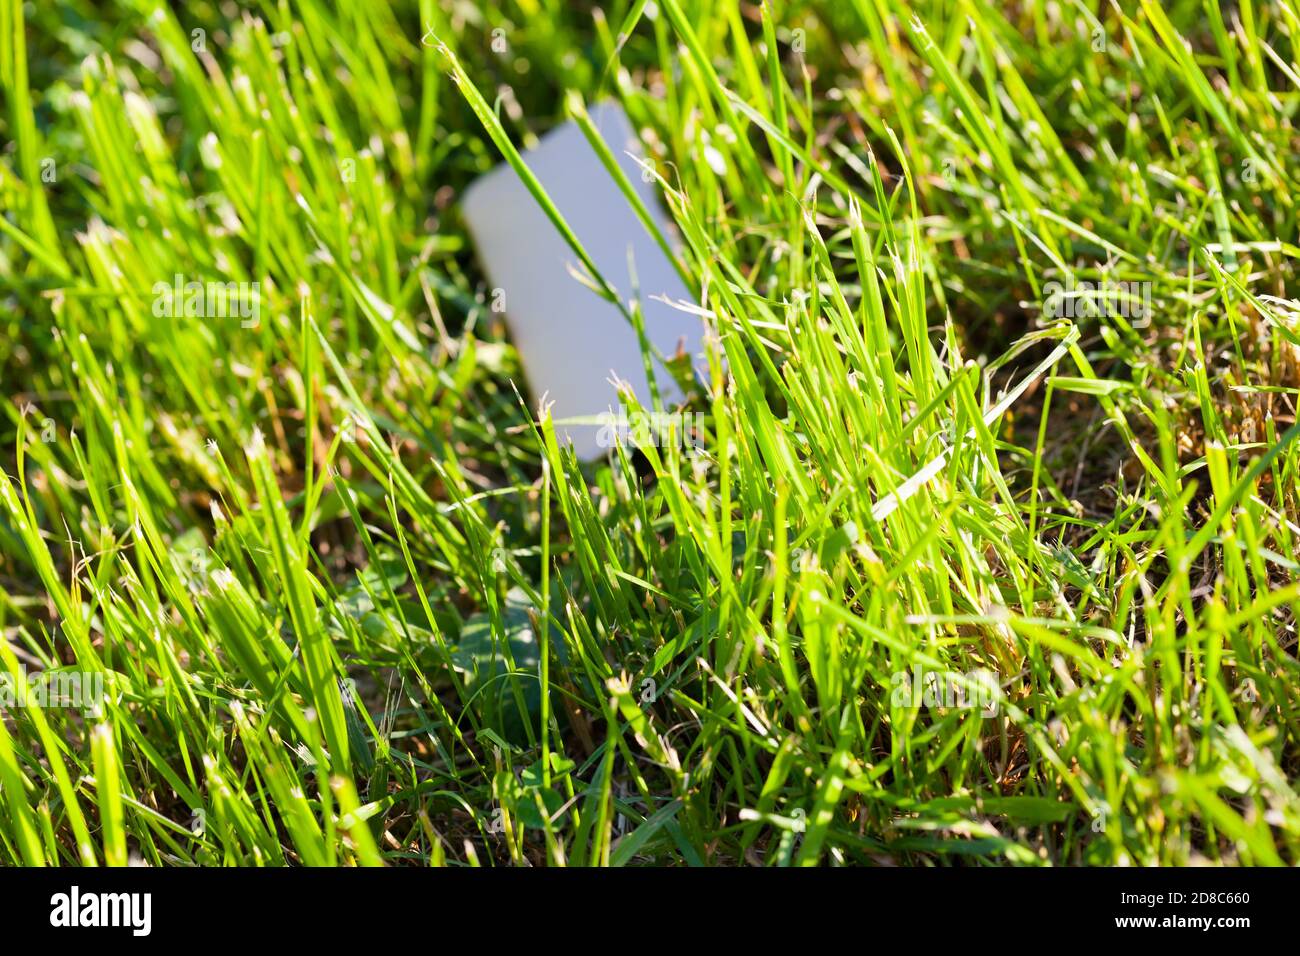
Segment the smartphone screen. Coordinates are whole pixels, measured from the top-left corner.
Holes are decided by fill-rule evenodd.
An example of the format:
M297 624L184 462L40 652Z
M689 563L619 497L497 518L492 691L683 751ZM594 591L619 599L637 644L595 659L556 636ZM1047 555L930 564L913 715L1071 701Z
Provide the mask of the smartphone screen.
M558 434L570 440L581 460L603 456L614 437L607 426L558 424L565 418L622 414L613 380L628 381L642 406L651 410L651 394L636 330L619 309L573 276L571 269L581 270L580 260L514 170L505 162L470 185L463 199L464 216L496 301L500 302L533 398L551 403ZM645 227L579 127L570 121L552 131L522 157L603 276L624 302L638 298L644 316L646 337L661 354L671 358L682 347L702 368L703 319L662 301L690 301L690 295L666 254ZM653 182L646 182L633 155L643 155L627 117L616 103L601 103L589 111L592 121L665 235L673 235ZM655 360L655 380L666 408L682 396L668 372Z

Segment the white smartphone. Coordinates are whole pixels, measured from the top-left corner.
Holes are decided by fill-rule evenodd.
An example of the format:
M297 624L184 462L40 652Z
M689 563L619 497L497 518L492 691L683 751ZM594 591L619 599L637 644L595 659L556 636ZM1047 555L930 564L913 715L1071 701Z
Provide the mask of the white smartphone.
M651 410L651 396L636 330L618 308L576 279L569 267L580 269L578 258L513 169L504 162L471 184L463 198L463 214L495 297L503 303L505 318L535 401L545 395L557 423L566 418L622 415L613 379L629 382L643 407ZM538 146L522 156L599 271L625 303L633 298L631 258L648 340L663 356L672 357L682 346L697 369L703 368L703 319L664 302L691 301L687 288L660 246L647 231L578 126L570 121L545 135ZM589 111L592 121L665 235L673 235L655 188L629 153L642 156L640 145L623 110L615 103L599 103ZM606 454L614 431L600 425L557 425L557 433L571 441L580 459L589 460ZM669 374L656 360L655 379L666 406L682 396Z

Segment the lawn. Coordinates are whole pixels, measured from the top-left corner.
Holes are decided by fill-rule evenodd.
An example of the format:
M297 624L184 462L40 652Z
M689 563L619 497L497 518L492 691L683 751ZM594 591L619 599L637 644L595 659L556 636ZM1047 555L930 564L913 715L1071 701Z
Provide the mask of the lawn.
M1293 2L769 0L489 0L210 2L0 0L0 863L27 865L1275 865L1300 863L1300 481L1300 304L1289 290L1296 277L1300 8ZM668 362L685 403L632 408L691 426L619 441L595 462L579 461L524 376L504 312L475 254L459 201L470 182L606 100L622 104L673 229L664 236L710 343L705 376ZM608 294L575 244L572 277Z

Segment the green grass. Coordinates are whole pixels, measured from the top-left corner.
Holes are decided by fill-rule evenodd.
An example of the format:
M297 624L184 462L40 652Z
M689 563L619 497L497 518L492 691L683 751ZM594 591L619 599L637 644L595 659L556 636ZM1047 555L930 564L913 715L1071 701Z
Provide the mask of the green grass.
M10 697L0 721L0 861L19 864L288 865L1294 864L1300 862L1299 445L1300 340L1295 206L1300 10L1294 3L926 3L868 0L750 4L703 0L337 2L187 3L0 0L0 659ZM465 235L456 197L477 176L601 98L617 98L641 132L677 233L668 238L711 332L711 381L690 386L686 411L707 423L698 452L669 441L579 467L536 404ZM259 320L156 315L154 284L259 283ZM103 705L87 711L19 691L64 673L103 681ZM899 699L913 671L939 672L992 710ZM1078 291L1106 281L1151 302L1149 315Z

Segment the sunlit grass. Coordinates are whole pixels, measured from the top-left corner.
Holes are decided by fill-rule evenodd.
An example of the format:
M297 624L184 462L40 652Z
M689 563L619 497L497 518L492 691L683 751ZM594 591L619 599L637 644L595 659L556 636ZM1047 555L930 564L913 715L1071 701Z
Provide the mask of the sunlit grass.
M1300 862L1297 423L1300 371L1294 199L1300 20L1292 3L1027 4L846 2L498 2L184 4L0 1L0 441L0 690L0 860L28 864L934 864L1292 864ZM670 240L709 331L711 374L688 393L705 433L578 465L535 402L467 240L456 199L467 183L602 98L618 99L640 132L677 233ZM97 708L68 708L28 688L61 673L99 677L107 692ZM158 305L175 278L204 287L198 316ZM216 316L207 282L237 290Z

